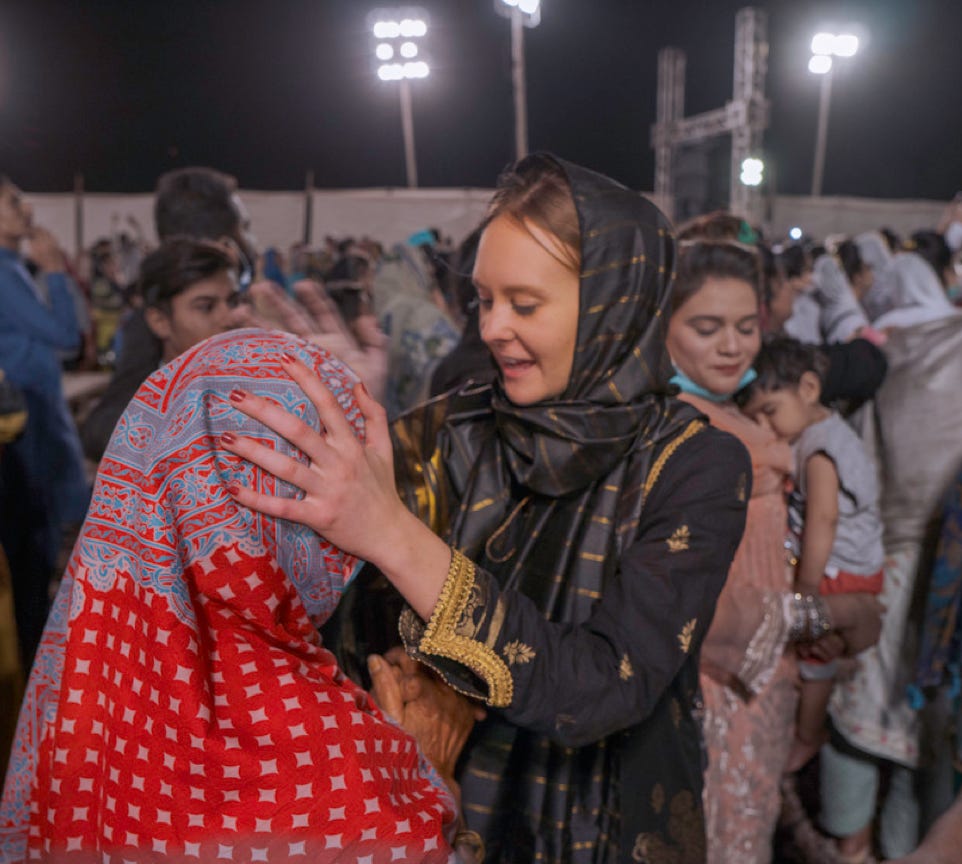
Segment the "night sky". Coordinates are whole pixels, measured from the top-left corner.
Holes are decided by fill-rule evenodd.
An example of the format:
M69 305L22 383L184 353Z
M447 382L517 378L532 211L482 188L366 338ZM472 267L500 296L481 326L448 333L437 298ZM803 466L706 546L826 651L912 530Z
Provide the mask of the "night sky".
M299 189L309 168L319 188L403 185L405 179L399 103L395 86L376 79L365 18L380 3L361 0L69 0L1 0L0 5L0 169L29 191L67 191L80 170L90 191L145 192L164 169L206 163L236 175L247 189ZM755 4L768 10L771 53L767 92L773 107L764 147L776 169L778 193L809 192L819 81L806 70L812 33L827 26L859 21L870 38L834 79L824 194L946 199L962 187L962 2L958 0L776 0ZM722 0L543 0L542 24L526 35L530 144L603 171L636 188L651 189L654 163L648 132L655 115L657 50L671 44L688 51L686 114L722 106L731 91L735 10L746 4ZM430 15L430 79L413 82L418 164L422 186L490 186L514 153L509 23L494 13L494 0L420 0Z

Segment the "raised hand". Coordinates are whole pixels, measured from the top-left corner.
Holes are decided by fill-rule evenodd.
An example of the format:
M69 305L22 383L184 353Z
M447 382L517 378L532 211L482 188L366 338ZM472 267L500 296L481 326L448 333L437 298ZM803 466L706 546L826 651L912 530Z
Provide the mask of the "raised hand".
M331 391L304 365L286 354L282 361L294 381L302 388L317 410L323 431L316 431L271 400L235 389L229 396L236 409L265 424L309 457L309 466L245 437L222 436L221 446L304 491L300 500L265 495L237 485L229 490L239 503L266 514L304 524L347 552L378 563L380 544L388 529L409 514L395 491L393 467L393 453L384 410L368 393L363 384L355 386L355 396L365 420L365 441L359 441Z
M320 283L306 279L294 284L294 294L311 319L311 332L306 338L330 351L350 366L365 382L374 398L381 399L384 393L387 376L387 337L378 327L375 315L368 313L361 314L349 328L337 308Z

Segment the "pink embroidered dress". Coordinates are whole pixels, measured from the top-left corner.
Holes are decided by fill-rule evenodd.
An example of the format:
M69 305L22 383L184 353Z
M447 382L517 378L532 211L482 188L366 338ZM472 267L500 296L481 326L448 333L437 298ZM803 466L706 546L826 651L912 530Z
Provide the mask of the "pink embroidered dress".
M795 659L785 652L788 631L785 601L792 593L793 573L787 563L784 542L787 530L786 483L793 470L792 450L772 433L740 413L732 403L715 403L694 395L684 394L680 397L704 412L715 426L736 436L746 446L752 459L753 481L745 530L703 647L700 679L704 700L704 730L709 762L704 787L709 864L765 864L771 860L773 835L780 807L779 782L792 740L797 696Z

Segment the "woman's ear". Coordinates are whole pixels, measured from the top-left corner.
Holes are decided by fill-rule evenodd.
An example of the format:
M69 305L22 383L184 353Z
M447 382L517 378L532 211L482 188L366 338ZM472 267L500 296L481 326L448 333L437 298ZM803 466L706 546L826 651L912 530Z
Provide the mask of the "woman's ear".
M821 380L815 372L811 371L806 371L801 376L799 380L798 391L801 397L810 405L814 405L820 402L822 387Z
M158 308L151 306L144 309L144 320L148 327L156 338L163 342L169 340L172 335L172 325L170 317L165 312Z

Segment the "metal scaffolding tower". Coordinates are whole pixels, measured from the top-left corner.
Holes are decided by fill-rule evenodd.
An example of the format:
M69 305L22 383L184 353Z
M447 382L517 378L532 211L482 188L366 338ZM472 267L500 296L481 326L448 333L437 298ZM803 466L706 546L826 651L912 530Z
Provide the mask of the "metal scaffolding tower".
M654 191L659 200L671 210L674 198L674 162L677 148L682 144L699 142L724 134L732 134L730 181L730 209L754 222L758 217L758 189L741 184L739 177L743 159L759 153L764 130L767 125L769 104L764 95L768 59L767 16L764 11L750 7L739 10L736 17L733 97L723 107L688 117L684 117L685 59L684 51L671 47L660 50L658 58L657 120L651 131L651 142L656 154Z

